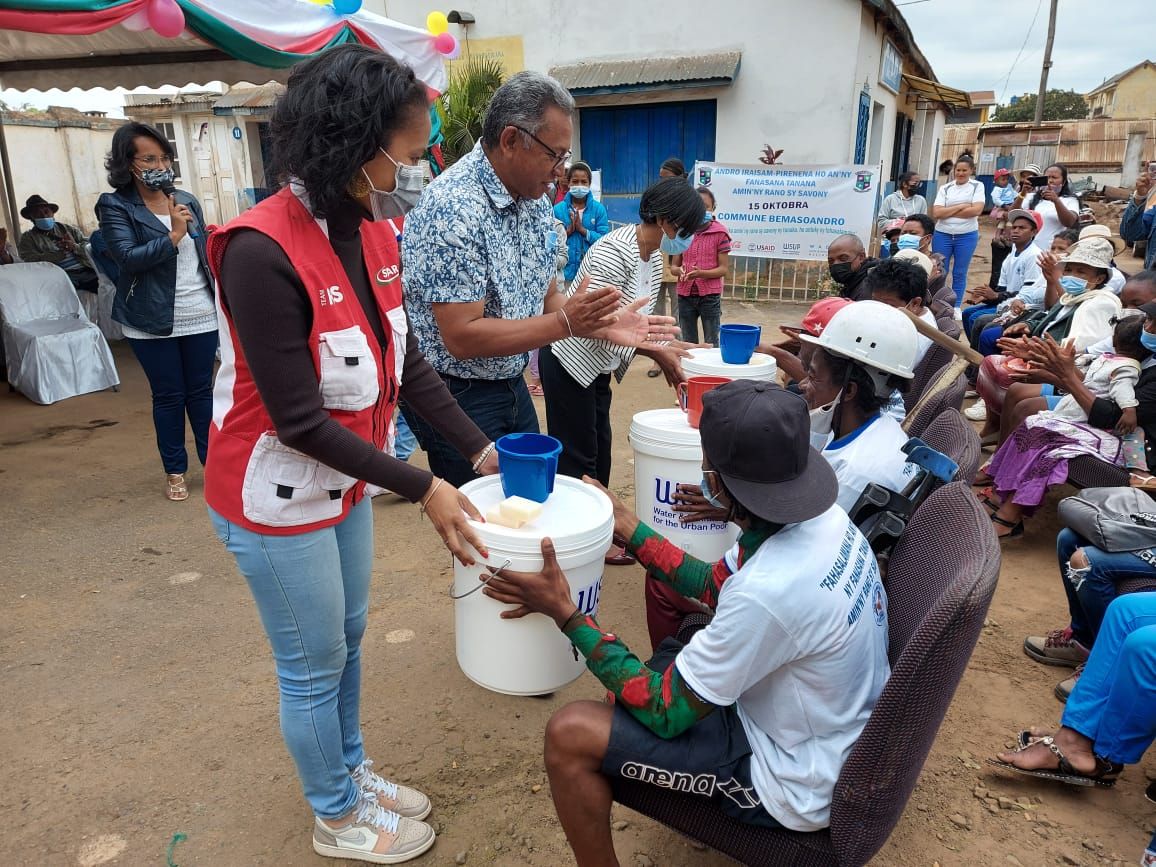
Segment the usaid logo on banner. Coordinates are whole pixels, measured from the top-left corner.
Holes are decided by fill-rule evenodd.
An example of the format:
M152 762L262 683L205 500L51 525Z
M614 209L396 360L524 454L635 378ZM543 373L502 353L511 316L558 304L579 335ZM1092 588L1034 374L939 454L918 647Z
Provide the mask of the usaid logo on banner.
M698 169L698 185L703 186L710 186L711 182L712 168L704 166Z
M866 192L872 190L873 172L869 171L857 171L855 177L855 183L854 188L856 192Z

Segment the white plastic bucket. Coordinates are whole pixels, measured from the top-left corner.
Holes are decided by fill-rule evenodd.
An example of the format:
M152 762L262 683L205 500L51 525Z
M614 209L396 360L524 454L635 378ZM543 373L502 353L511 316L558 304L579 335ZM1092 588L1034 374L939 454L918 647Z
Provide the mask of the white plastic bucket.
M733 524L722 522L696 522L684 525L679 522L680 513L673 511L675 489L678 484L700 484L702 477L702 453L699 432L687 423L685 414L680 409L661 409L641 412L634 416L628 436L634 451L636 513L638 518L692 556L708 562L717 561L734 544L740 530Z
M455 601L456 656L460 668L469 679L488 690L511 695L539 695L553 692L578 678L585 670L585 661L551 619L537 613L515 620L502 620L499 613L510 608L477 591ZM584 613L596 614L606 554L612 543L614 522L612 502L599 490L572 478L557 475L553 492L543 505L543 512L535 521L517 530L490 524L471 523L491 552L486 564L495 569L509 561L509 570L533 572L542 570L541 538L551 537L559 563L569 581L575 603ZM460 489L483 514L504 497L499 477L491 476L469 482ZM461 596L480 586L481 565L467 568L454 560L454 596Z
M721 351L717 348L695 348L689 350L691 357L682 359L682 367L688 376L701 375L721 376L731 379L748 379L774 381L777 375L777 364L772 356L755 352L747 364L728 364L722 360Z

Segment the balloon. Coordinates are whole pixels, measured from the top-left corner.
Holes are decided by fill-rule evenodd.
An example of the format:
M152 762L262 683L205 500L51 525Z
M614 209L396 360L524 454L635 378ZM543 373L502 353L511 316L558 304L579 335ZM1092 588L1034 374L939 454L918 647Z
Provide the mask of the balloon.
M445 55L448 60L455 60L461 57L462 51L462 44L460 40L455 40L455 45L453 49L449 54Z
M316 5L327 6L331 4L331 0L307 0Z
M354 15L359 11L362 5L362 0L333 0L333 6L336 12L340 15Z
M449 55L458 50L458 44L455 37L447 32L443 32L434 38L434 45L437 51L444 55Z
M439 11L433 11L428 14L426 21L427 30L432 34L436 36L446 32L448 29L449 24L446 14Z
M132 32L141 32L147 30L150 26L146 9L141 9L131 15L123 21L121 23L124 28Z
M153 30L159 35L165 38L174 38L180 35L185 27L185 20L184 13L174 0L152 0L147 11L148 21Z

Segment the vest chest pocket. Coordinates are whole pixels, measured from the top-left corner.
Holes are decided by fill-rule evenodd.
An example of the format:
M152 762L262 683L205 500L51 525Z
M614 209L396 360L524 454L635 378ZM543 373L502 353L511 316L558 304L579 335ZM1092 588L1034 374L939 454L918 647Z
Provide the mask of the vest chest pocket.
M265 433L258 439L249 458L242 489L242 506L245 517L253 522L274 527L299 526L333 519L342 515L343 497L356 480L282 444L273 433Z
M394 346L394 373L399 386L401 382L405 358L407 337L409 329L404 308L399 306L386 312L392 335L392 339Z
M320 390L324 408L349 411L359 411L371 406L377 401L380 391L376 359L370 350L366 336L357 325L339 331L320 333L319 353L320 361Z

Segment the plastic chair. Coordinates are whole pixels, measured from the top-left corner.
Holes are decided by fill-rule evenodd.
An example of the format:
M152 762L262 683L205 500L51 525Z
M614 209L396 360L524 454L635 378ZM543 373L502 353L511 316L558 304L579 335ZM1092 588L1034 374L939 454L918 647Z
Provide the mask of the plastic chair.
M909 414L914 406L927 390L943 368L951 363L956 356L949 348L934 343L920 363L916 366L913 378L904 397L904 402Z
M943 367L924 389L920 397L908 407L907 416L902 426L909 435L922 437L923 433L932 422L947 409L961 409L968 384L964 372L966 361L961 358Z
M1095 487L1118 487L1128 485L1129 481L1129 472L1126 468L1109 464L1089 455L1083 455L1069 461L1067 482L1080 489Z
M855 867L865 864L883 846L904 810L981 630L999 575L1000 553L991 523L965 481L941 487L925 501L894 550L886 579L892 673L866 726L843 767L835 788L829 829L808 833L765 829L738 822L700 798L632 781L614 779L614 797L619 803L655 819L749 866Z
M921 435L922 440L933 448L945 454L957 463L960 469L959 479L970 482L976 476L982 455L980 440L973 427L955 407L948 407L937 416Z
M0 270L0 315L4 321L0 327L6 356L8 380L11 386L36 403L49 404L74 396L119 386L119 380L111 352L99 328L84 315L79 298L66 273L51 263L29 263L3 266Z
M82 302L89 319L97 325L108 342L123 340L123 330L121 324L112 318L112 310L116 293L116 284L102 268L98 257L93 254L92 244L88 244L87 248L93 261L98 278L98 290L93 301L82 297ZM82 294L92 296L92 292Z

